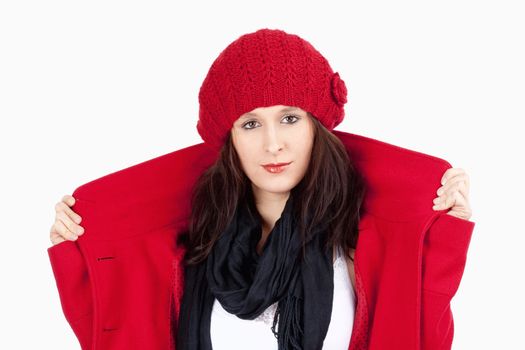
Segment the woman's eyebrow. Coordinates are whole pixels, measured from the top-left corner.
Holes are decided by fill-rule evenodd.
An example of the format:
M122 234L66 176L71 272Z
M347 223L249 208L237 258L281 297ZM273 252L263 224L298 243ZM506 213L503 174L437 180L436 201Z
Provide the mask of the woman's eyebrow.
M299 109L295 107L284 107L286 108L283 108L279 111L280 113L285 112L296 111ZM245 118L251 116L257 116L257 114L256 113L248 112L244 114L242 118Z

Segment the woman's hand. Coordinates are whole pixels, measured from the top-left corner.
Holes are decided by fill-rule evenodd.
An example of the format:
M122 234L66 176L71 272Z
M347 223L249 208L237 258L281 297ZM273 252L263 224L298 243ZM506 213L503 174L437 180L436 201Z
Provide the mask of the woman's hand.
M441 180L442 185L437 191L438 197L433 200L434 205L433 210L443 210L448 208L452 208L446 213L448 214L462 219L469 220L472 215L472 213L469 202L469 177L463 169L459 168L448 168L445 172Z
M66 240L76 240L78 236L84 233L84 230L82 226L78 225L81 221L81 217L70 208L75 204L75 198L70 195L65 195L55 206L56 215L54 224L52 226L50 232L50 239L54 246L55 245Z

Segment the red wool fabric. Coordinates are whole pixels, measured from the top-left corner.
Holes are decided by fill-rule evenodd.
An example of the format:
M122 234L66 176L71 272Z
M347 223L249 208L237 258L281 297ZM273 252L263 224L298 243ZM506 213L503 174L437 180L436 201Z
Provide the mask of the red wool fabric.
M64 313L83 350L175 349L174 338L184 283L182 262L184 248L176 244L178 234L187 229L190 211L191 190L198 177L216 160L217 155L201 142L110 174L82 185L72 192L77 201L73 208L83 219L84 234L75 241L65 241L47 249ZM355 257L357 307L348 350L380 350L389 349L416 350L451 349L454 330L450 302L458 289L466 262L467 253L475 223L446 214L446 210L434 211L432 205L443 174L451 165L446 160L359 135L333 130L334 134L343 142L353 162L366 179L367 191L364 202Z

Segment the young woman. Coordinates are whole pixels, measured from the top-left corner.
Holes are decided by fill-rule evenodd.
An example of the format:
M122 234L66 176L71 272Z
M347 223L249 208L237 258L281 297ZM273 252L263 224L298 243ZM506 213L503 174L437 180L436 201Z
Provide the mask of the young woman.
M379 341L367 337L366 343L359 341L352 326L360 294L364 302L379 291L357 289L354 259L356 252L364 256L376 253L357 250L367 181L358 170L341 141L331 130L343 120L347 89L338 73L334 73L327 61L311 44L297 36L280 30L262 29L242 36L230 44L213 63L199 92L200 113L197 128L206 145L218 154L217 161L201 175L193 191L190 226L178 239L186 248L183 292L175 335L176 349L348 349L352 339L354 348L379 348ZM471 213L468 197L469 185L468 176L462 169L450 168L443 174L433 208L461 220L469 220ZM72 210L76 198L66 195L56 206L56 217L49 236L53 244L76 239L83 234L80 216ZM387 268L366 278L386 281L396 276ZM368 270L364 258L362 270ZM449 338L442 338L440 346Z

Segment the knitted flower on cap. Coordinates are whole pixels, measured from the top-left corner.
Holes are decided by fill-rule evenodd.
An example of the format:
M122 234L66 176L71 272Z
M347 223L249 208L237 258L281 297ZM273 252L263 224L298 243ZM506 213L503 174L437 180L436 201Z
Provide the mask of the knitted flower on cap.
M265 28L241 36L225 48L213 62L203 82L199 92L199 119L197 123L197 129L205 143L218 152L224 144L234 122L243 114L257 108L278 105L295 106L311 113L330 131L344 119L344 105L347 101L347 88L338 73L334 73L327 60L307 41L294 34L289 34L282 30Z

